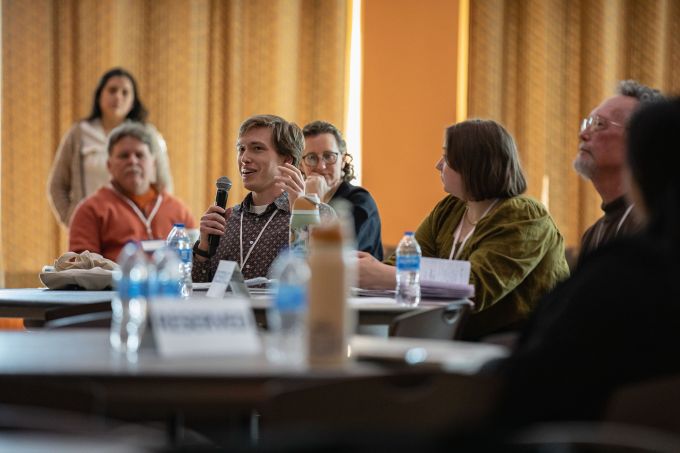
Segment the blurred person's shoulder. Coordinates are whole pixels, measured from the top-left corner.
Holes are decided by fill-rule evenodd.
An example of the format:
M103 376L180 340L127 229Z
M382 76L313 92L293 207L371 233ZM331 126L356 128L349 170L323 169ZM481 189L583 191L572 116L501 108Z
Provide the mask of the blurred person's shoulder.
M632 301L637 297L651 300L665 299L680 292L676 277L680 271L680 265L676 250L665 240L649 235L640 234L627 237L617 238L601 246L584 257L573 275L573 285L586 288L600 288L609 294L616 294L624 301Z

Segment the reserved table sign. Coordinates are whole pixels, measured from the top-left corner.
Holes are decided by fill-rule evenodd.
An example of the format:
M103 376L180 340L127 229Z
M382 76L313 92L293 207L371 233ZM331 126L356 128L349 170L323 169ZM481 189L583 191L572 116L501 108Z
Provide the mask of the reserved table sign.
M261 352L262 346L249 300L243 299L221 299L191 298L185 301L159 299L150 304L151 319L153 334L160 354L165 357L211 355L242 355L257 354Z

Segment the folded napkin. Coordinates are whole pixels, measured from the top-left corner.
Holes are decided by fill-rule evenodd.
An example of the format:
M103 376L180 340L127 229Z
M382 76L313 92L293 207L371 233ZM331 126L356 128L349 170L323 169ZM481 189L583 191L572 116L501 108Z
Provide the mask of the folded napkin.
M69 252L65 253L56 260L52 269L48 266L45 267L39 276L43 284L50 289L75 289L82 288L88 290L98 290L107 289L112 287L112 278L113 274L119 267L116 263L96 253L86 251L81 253Z
M87 251L81 253L69 252L62 255L56 260L55 259L54 267L56 271L61 271L73 269L91 269L97 267L108 270L114 270L118 269L118 265L114 262L105 258L99 254Z

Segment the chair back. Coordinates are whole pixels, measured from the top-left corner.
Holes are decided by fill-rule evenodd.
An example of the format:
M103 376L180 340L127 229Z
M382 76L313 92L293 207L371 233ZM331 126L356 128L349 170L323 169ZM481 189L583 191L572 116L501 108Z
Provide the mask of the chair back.
M473 307L473 303L467 299L463 299L446 305L429 310L401 315L395 318L392 322L389 329L389 336L402 337L434 339L453 340L460 338L465 320Z
M293 389L284 388L275 393L259 408L263 438L266 439L268 432L301 429L308 434L312 432L355 432L360 431L378 434L388 432L433 433L445 430L474 428L487 419L496 402L500 381L491 377L471 376L404 369L388 375L348 378L324 384L301 385Z
M644 426L663 430L680 436L680 374L656 378L625 386L615 391L607 403L604 417L606 421Z

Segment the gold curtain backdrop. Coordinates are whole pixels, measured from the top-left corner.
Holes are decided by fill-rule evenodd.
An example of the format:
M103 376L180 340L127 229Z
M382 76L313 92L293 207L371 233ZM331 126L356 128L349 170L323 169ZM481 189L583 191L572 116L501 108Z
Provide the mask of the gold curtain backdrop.
M214 198L214 180L227 174L235 184L230 194L230 205L244 196L236 163L235 142L240 121L256 113L275 113L301 125L315 119L326 119L344 129L347 55L348 5L346 0L2 0L2 148L1 153L3 276L7 287L37 287L39 270L66 250L65 232L56 224L46 198L46 180L59 140L73 122L89 114L95 84L103 72L114 66L123 66L137 77L141 98L150 111L149 120L156 125L167 141L176 194L187 203L197 219Z
M618 81L631 78L669 93L680 94L680 2L665 0L471 0L470 8L468 116L491 118L502 122L516 138L528 181L528 194L546 202L569 246L576 246L583 231L601 215L600 199L590 182L582 180L571 167L577 151L580 120L605 98L613 95Z

